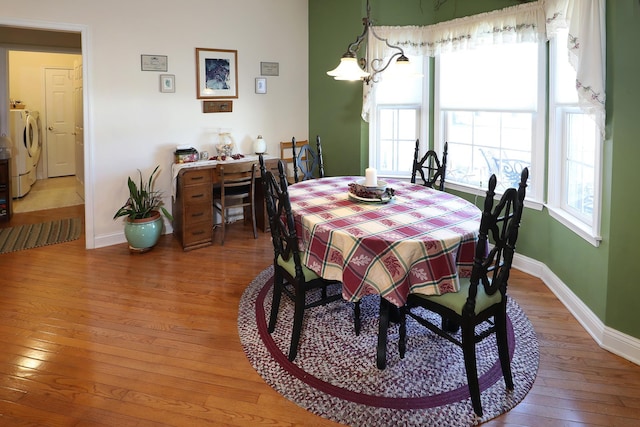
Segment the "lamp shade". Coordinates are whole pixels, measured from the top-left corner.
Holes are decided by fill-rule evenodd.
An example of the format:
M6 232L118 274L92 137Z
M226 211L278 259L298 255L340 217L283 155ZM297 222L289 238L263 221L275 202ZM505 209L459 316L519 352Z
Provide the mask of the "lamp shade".
M356 57L345 57L343 56L340 61L340 64L336 68L332 70L327 72L328 75L333 77L337 80L345 80L354 81L361 80L369 76L370 74L362 69L358 64Z

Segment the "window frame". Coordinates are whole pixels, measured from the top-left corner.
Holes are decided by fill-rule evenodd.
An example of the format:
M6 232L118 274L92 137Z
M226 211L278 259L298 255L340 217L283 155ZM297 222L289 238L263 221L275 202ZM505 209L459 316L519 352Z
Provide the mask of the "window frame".
M420 140L422 146L422 122L423 110L422 105L414 103L400 104L394 103L392 104L376 104L374 116L375 116L375 146L374 150L370 150L370 164L377 169L378 175L383 177L404 178L410 177L411 171L407 174L405 170L394 170L390 171L382 168L380 165L379 151L380 141L380 128L381 124L380 115L383 110L390 110L394 111L405 110L414 110L416 115L416 135ZM415 145L415 138L411 144L412 149ZM394 152L398 155L398 149Z
M538 41L537 99L536 110L533 114L531 160L530 172L525 205L536 210L542 210L544 203L545 171L546 131L547 102L546 91L547 54L546 43ZM441 59L438 55L435 59L434 74L434 136L436 151L442 150L446 139L444 110L441 106L440 97L440 63ZM454 190L475 195L485 195L487 190L479 185L475 186L463 183L457 183L447 179L447 187ZM517 113L528 112L521 109L502 109L496 112L507 112L512 111ZM490 109L474 110L466 109L466 111L482 111L495 112ZM481 182L484 188L487 182ZM448 107L445 111L452 111Z
M418 136L420 143L420 153L426 152L429 146L430 122L430 61L431 57L417 56L412 56L411 60L420 58L422 62L422 90L421 103L417 104L415 101L409 102L377 103L376 98L375 87L370 95L372 114L370 114L369 127L369 144L368 155L369 166L378 169L379 162L378 155L379 137L380 133L379 106L403 108L419 108L418 124L419 128L418 132ZM412 170L404 171L405 170L394 173L389 173L378 171L378 176L383 177L401 179L410 179ZM373 85L381 84L384 82L380 82Z
M587 115L579 106L578 101L571 103L565 103L557 102L555 96L558 83L558 75L556 63L557 53L557 43L565 40L555 36L549 43L549 121L548 184L548 190L546 206L551 217L597 248L603 239L600 233L601 221L603 139L596 128L596 148L594 164L593 214L590 223L584 221L580 216L573 213L571 209L564 208L564 202L567 198L564 187L566 157L565 155L567 142L566 115L579 113Z

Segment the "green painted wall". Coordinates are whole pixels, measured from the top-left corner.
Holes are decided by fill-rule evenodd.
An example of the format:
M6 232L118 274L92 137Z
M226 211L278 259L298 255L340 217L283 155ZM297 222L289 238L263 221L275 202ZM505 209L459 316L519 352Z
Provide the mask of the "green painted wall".
M608 49L607 86L608 134L606 149L610 157L609 178L611 215L610 228L610 248L608 260L608 291L606 305L606 324L617 330L628 333L636 337L640 337L640 322L638 318L640 307L640 289L636 275L636 268L640 263L640 214L638 164L640 157L640 60L638 44L640 40L640 5L638 1L612 1L607 2L608 21L607 42Z
M640 38L640 7L637 1L607 1L607 76L607 137L604 148L603 179L602 245L596 248L551 218L546 209L539 211L527 209L523 215L523 222L518 243L518 252L546 264L607 326L640 339L640 324L635 317L640 304L640 289L632 280L637 257L640 253L640 234L637 193L633 185L639 180L633 176L640 153L640 123L637 106L640 98L640 61L637 54L637 43ZM322 135L327 175L361 175L367 165L368 126L360 117L362 91L360 83L334 81L325 73L336 66L343 52L362 30L361 18L365 16L366 0L309 0L310 114L310 133ZM401 0L371 0L372 18L378 25L425 25L511 6L519 2L513 0L448 0L436 13L433 1Z

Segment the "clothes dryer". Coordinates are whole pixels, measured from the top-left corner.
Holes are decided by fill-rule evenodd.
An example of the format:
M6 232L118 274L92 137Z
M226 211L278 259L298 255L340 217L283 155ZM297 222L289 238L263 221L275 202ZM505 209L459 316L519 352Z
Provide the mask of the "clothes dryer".
M11 137L14 144L14 150L12 160L12 175L13 197L17 198L25 196L30 190L36 179L36 172L35 167L40 157L41 147L40 136L41 132L38 119L38 113L27 110L14 109L16 110L10 110L9 122Z

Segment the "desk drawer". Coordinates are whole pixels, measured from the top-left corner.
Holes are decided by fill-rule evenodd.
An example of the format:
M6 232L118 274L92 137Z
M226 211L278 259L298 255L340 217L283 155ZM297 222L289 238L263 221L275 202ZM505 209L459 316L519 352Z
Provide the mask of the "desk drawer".
M212 189L211 185L194 185L192 186L184 186L183 189L183 195L182 195L185 207L185 208L189 206L194 203L207 203L212 204Z
M184 219L187 229L192 222L199 222L206 221L212 225L213 211L212 204L207 202L203 203L197 202L199 203L193 203L187 204L184 208Z
M190 246L205 243L211 244L213 237L213 227L211 221L205 221L203 222L196 222L188 224L184 231L183 236L183 247L187 248Z
M182 185L187 186L201 184L209 184L211 181L211 170L207 169L199 169L195 170L185 171L182 175L181 179L182 181Z

